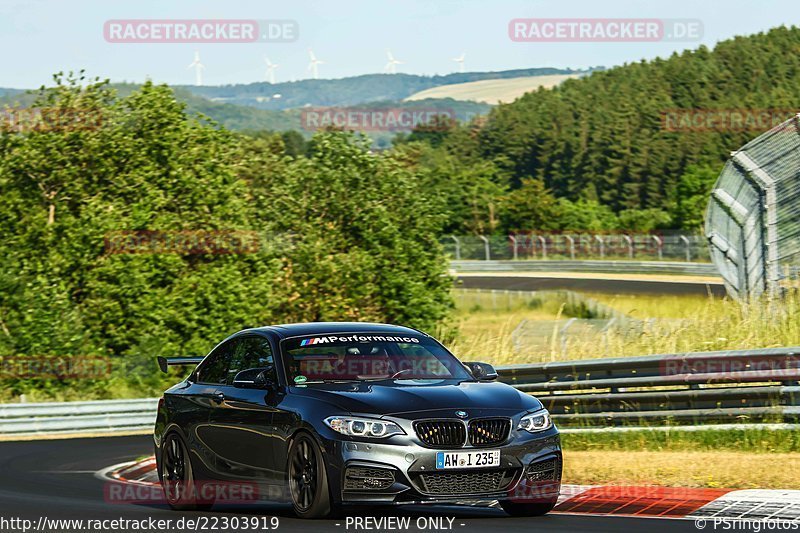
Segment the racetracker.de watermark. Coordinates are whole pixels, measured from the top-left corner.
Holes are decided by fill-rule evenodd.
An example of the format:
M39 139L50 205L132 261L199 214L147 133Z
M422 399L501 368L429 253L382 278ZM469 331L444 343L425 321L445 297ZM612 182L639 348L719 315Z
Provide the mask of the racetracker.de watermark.
M423 126L430 128L448 129L456 117L455 110L449 109L423 108L410 107L408 108L306 108L301 111L301 124L303 129L313 131L330 128L338 128L348 130L374 132L384 131L389 132L411 131L416 128Z
M229 230L127 230L107 233L103 239L106 254L167 254L190 255L217 255L257 253L266 249L266 244L277 245L277 239L271 243L268 235L263 235L257 231ZM284 249L293 243L290 235L278 235Z
M664 131L674 132L765 132L774 128L797 114L798 109L763 108L733 108L731 109L667 109L661 112L661 123ZM792 123L786 128L797 135L797 127Z
M103 29L104 39L110 43L284 43L296 41L299 37L299 26L296 20L213 19L116 19L105 21Z
M109 377L111 373L112 365L110 358L99 356L88 356L21 355L0 357L0 379L55 379L59 380L70 379L101 379Z
M257 503L262 500L274 499L280 501L285 501L287 497L287 491L279 486L240 481L233 482L215 481L198 481L190 482L166 480L163 484L129 483L107 482L104 486L104 502L111 504L166 504L168 501L166 497L165 489L173 495L179 494L202 504L229 504L238 505L252 503Z
M8 108L0 110L0 131L13 133L87 131L100 129L104 121L103 113L98 109L60 108L26 107Z
M796 355L756 355L744 357L722 356L706 357L667 357L659 362L660 376L712 375L715 380L721 380L745 377L749 377L755 380L761 379L784 378L789 379L800 375L800 358Z
M695 19L627 18L623 19L599 18L518 18L510 21L508 25L508 35L513 42L689 42L698 41L702 38L704 29L702 20Z

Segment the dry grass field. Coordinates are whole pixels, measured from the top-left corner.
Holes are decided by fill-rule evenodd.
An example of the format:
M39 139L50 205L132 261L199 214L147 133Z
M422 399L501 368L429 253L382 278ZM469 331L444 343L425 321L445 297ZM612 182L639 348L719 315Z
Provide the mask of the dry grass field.
M778 453L762 454L755 458L752 453L710 451L701 452L687 451L574 451L566 450L565 455L563 481L572 484L601 485L611 484L618 485L692 487L746 489L754 488L765 489L800 489L800 479L796 476L800 463L800 453Z
M554 75L488 80L441 86L428 89L417 93L405 99L405 101L412 101L436 98L452 98L456 100L481 102L493 105L512 102L524 94L535 90L541 87L548 88L558 85L567 79L580 77L577 73L569 75Z
M584 342L579 339L570 340L567 351L560 345L532 350L513 346L512 333L522 320L551 320L568 318L557 305L550 303L527 305L523 300L515 299L510 306L504 304L503 296L495 297L496 303L488 293L479 300L456 296L456 311L449 325L439 332L456 355L465 360L482 360L496 365L668 353L791 346L800 345L800 297L791 293L781 302L759 302L744 306L730 300L703 296L587 295L634 318L645 320L651 318L666 319L638 335L621 335L610 331L604 338L602 344L591 338Z

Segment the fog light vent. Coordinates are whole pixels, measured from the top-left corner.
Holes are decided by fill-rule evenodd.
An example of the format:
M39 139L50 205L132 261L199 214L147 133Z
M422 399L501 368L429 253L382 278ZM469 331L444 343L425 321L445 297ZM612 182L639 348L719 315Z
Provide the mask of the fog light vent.
M395 479L393 471L389 469L370 467L364 467L354 466L346 468L345 477L344 489L352 491L365 490L382 490L388 488L393 484Z
M526 476L529 481L559 481L561 476L560 460L557 458L531 463L526 469Z

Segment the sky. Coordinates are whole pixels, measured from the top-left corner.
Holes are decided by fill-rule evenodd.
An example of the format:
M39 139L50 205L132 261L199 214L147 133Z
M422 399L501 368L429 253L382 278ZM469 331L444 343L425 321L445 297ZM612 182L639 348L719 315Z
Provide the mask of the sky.
M703 44L710 45L733 36L760 32L779 25L800 24L799 0L572 0L281 0L67 0L0 0L0 87L30 88L49 83L54 72L85 69L87 74L116 81L140 82L146 79L173 84L194 84L195 72L188 67L197 51L204 66L203 85L217 85L266 81L265 56L280 66L274 71L277 82L310 78L308 48L324 63L318 66L321 79L383 72L389 50L404 64L397 65L397 72L426 75L454 73L459 67L453 59L464 53L465 71L486 71L536 67L581 68L600 65L610 66L661 56ZM703 25L703 38L686 42L513 42L508 33L509 21L519 18L627 18L698 19ZM116 43L106 40L103 30L106 21L134 19L229 19L290 20L296 23L300 34L294 42L261 43Z

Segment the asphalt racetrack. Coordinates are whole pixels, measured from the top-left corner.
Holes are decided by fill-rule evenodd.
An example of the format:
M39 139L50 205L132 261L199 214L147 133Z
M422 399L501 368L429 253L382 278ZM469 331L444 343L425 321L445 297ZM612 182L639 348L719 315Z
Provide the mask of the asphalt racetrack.
M31 520L30 531L74 531L78 528L55 527L51 520L68 518L85 520L118 519L153 520L188 518L229 516L278 516L278 531L338 532L349 531L398 531L398 529L363 528L347 527L346 518L328 521L307 521L294 518L288 507L265 505L217 509L206 512L175 512L163 505L107 503L104 494L108 494L108 482L98 477L96 472L112 465L134 460L152 454L152 440L148 435L135 436L7 442L0 442L0 531L23 531L19 522L8 522L13 518ZM536 518L510 518L497 508L449 507L418 507L364 513L359 511L358 516L383 516L411 517L410 528L400 531L456 531L468 533L561 531L576 532L696 531L694 521L557 514ZM419 529L416 524L419 517L439 518L444 526ZM168 531L183 531L177 527L173 527ZM454 519L449 527L447 518Z
M726 293L722 283L704 283L696 281L683 281L676 277L669 281L644 279L625 279L605 278L596 274L587 274L583 277L576 273L569 277L526 276L512 274L487 276L458 274L456 287L467 289L485 289L527 291L552 290L567 290L594 293L671 295L706 295L711 294L717 297L723 297Z

